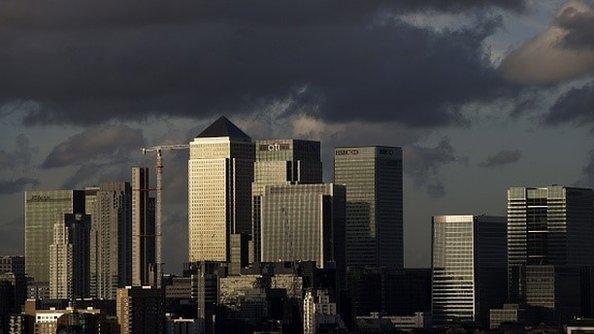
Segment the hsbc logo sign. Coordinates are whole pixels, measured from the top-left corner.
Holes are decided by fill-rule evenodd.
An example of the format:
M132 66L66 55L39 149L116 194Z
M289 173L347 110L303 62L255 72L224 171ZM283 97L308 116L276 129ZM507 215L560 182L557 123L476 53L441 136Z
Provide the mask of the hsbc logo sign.
M358 149L338 149L340 150L336 150L335 154L336 156L353 155L357 155L360 153Z

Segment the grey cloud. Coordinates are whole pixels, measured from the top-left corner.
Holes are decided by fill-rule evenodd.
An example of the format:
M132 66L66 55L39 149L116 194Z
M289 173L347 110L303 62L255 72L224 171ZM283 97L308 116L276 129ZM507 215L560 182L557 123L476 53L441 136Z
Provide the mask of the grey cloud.
M580 179L576 184L576 185L590 188L594 187L594 150L589 151L589 157L587 162L586 164L582 169L582 175Z
M36 186L40 183L37 179L26 177L22 177L12 180L0 180L0 194L11 194L23 191L27 186Z
M62 167L72 165L81 165L93 162L108 160L112 162L117 158L127 161L131 153L140 149L146 143L141 129L133 129L125 125L114 125L87 129L70 137L63 142L59 144L51 151L42 164L41 168L49 168Z
M590 82L590 83L578 88L573 88L561 95L551 108L549 113L545 117L545 122L550 125L556 125L564 123L569 123L579 126L581 126L594 123L594 116L593 112L594 108L594 82Z
M307 1L303 2L271 1L250 2L236 1L189 1L158 10L165 3L152 1L128 8L126 1L85 1L74 9L68 1L57 1L46 11L39 9L49 5L27 6L28 2L8 2L0 13L0 44L5 46L0 54L0 101L37 101L40 107L25 112L24 124L95 124L111 120L141 120L151 116L164 115L204 118L220 113L234 114L248 113L269 101L285 97L294 97L297 106L310 106L326 121L397 121L417 128L460 124L465 121L457 109L466 103L488 101L515 94L517 90L493 68L483 49L483 42L501 23L496 19L486 19L467 29L437 31L416 27L382 13L431 7L437 10L491 6L518 8L512 1L405 1L396 6L394 1ZM84 26L85 9L94 14L88 26Z
M31 165L33 156L37 150L37 148L30 145L30 141L28 137L23 134L19 134L15 139L15 145L14 150L10 151L0 150L0 170L15 170L20 168L25 169Z
M24 241L24 217L20 216L10 220L5 218L5 215L0 222L1 231L0 236L0 254L22 254L23 250Z
M486 158L486 160L480 163L479 166L488 168L501 166L509 164L514 163L520 160L522 156L522 152L519 150L503 150L499 152Z
M465 163L467 159L456 154L455 150L447 138L443 138L435 147L430 147L412 146L404 148L404 170L412 179L415 186L424 188L429 196L436 198L444 196L446 191L444 186L440 178L440 174L441 168L445 165L453 163Z
M550 27L540 35L525 43L505 57L501 64L500 69L504 76L511 81L525 85L549 85L590 75L594 73L594 17L594 10L587 3L580 1L568 1L556 14Z

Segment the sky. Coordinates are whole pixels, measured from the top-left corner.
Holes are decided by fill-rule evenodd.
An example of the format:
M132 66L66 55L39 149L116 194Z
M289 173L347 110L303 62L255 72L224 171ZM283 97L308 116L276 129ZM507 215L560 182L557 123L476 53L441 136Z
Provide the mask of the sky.
M301 0L210 1L204 0L82 0L75 3L67 0L0 0L0 213L0 254L23 254L23 191L35 189L79 189L108 180L129 180L132 165L154 166L152 157L140 154L140 147L168 143L187 143L219 115L227 116L254 139L288 137L321 140L325 181L332 182L332 150L340 145L390 145L404 148L405 266L429 267L432 214L505 214L506 189L511 186L544 186L552 184L592 187L594 180L594 2L587 0L389 0ZM163 248L167 271L178 272L187 256L187 152L167 152L165 158Z

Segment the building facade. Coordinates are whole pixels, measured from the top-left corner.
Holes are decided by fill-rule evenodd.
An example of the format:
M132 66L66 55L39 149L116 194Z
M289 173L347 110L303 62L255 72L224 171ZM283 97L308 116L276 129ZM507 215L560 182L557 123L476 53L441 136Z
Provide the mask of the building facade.
M346 147L336 148L334 155L334 183L346 185L347 195L346 258L348 266L403 267L403 195L402 172L402 148L394 147L375 146L371 147Z
M189 261L228 261L230 256L230 234L251 234L251 187L253 179L254 145L249 137L226 118L221 117L199 134L190 144L190 156L188 164L188 184L189 246Z
M112 182L102 184L96 195L95 205L92 216L90 248L90 265L91 295L97 298L116 299L117 288L130 284L131 278L131 189L129 182Z
M260 242L259 238L261 222L261 199L265 185L300 184L309 184L322 183L322 165L320 155L320 143L316 141L289 139L275 139L273 140L260 140L255 143L254 181L252 185L252 223L253 261L260 261Z
M592 222L594 218L594 198L592 189L574 188L559 186L549 186L540 188L518 187L510 187L507 192L508 285L509 301L516 303L522 303L526 301L527 295L526 266L533 265L540 266L545 265L581 267L594 265L594 226Z
M505 284L506 260L506 226L504 217L462 215L433 216L432 223L432 312L434 325L443 325L455 321L472 322L483 325L488 325L489 310L501 306L505 301L505 295L500 292L505 290Z
M155 285L154 278L160 276L156 271L155 254L155 199L149 196L150 187L149 178L149 169L144 167L132 167L131 177L132 201L132 285Z
M91 225L90 216L83 214L65 214L64 221L54 224L54 238L53 242L50 246L50 278L49 282L50 298L55 299L63 299L84 298L89 296L90 289L89 276L90 226Z
M340 272L344 272L344 264L345 190L345 186L332 184L298 184L294 185L275 185L265 186L262 198L261 217L261 262L292 261L316 261L318 268L324 268L328 266L335 266Z
M153 288L149 286L127 286L117 290L117 318L120 329L120 334L142 334L147 333L160 334L164 332L165 320L165 311L163 290L158 288Z
M53 190L49 191L25 191L25 201L25 270L28 277L40 282L49 282L49 247L53 241L53 225L57 222L63 220L66 213L84 213L85 209L85 199L83 191L71 190Z

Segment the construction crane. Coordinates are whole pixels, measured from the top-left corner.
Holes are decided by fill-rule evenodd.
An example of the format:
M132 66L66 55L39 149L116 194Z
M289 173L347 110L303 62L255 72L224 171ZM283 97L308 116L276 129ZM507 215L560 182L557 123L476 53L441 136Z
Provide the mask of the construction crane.
M162 185L163 163L163 157L162 155L163 151L176 150L189 149L189 144L173 144L169 145L160 145L141 149L142 153L145 155L150 152L155 152L156 156L155 170L156 174L156 182L155 217L155 262L156 266L155 279L155 286L160 288L162 283L162 269L163 265L161 253L162 222Z

